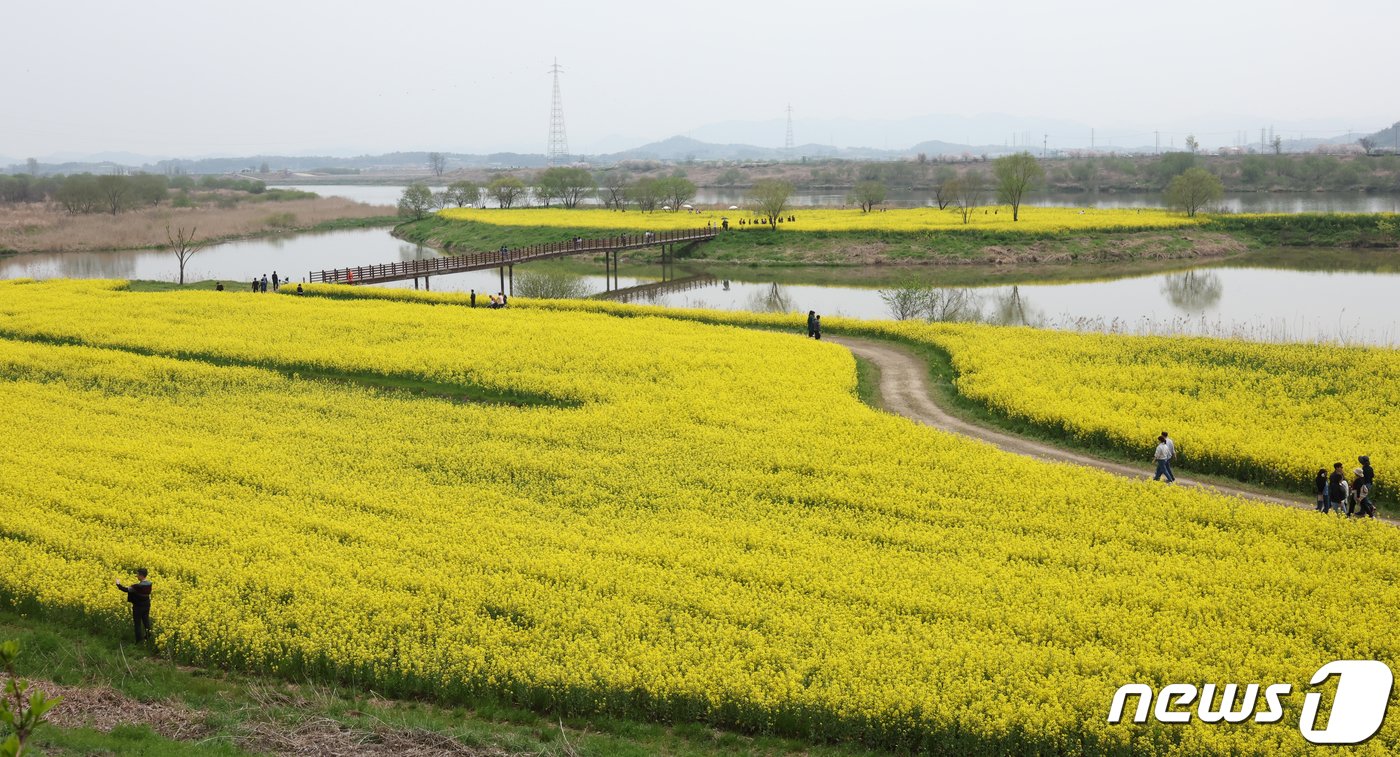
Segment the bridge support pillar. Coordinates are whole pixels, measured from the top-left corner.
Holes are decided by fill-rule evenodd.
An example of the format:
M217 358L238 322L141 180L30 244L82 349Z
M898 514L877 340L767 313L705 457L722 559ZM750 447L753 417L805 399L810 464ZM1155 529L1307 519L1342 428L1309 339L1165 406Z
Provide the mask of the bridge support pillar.
M513 263L509 267L509 295L514 297L513 286Z
M418 277L414 277L413 282L414 280L414 289L417 290L419 289L419 281Z
M431 287L430 286L430 281L429 277L425 276L423 278L424 285L424 289L430 291Z

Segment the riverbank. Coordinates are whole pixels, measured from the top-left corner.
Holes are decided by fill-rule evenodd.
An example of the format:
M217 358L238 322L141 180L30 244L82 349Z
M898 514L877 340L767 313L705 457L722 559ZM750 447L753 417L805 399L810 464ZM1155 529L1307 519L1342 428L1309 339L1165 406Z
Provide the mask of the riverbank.
M155 207L118 214L67 214L60 209L33 205L0 206L0 254L156 249L168 245L166 227L196 229L196 241L207 244L301 232L389 226L401 221L390 208L333 197L236 204L226 208L215 204L192 208Z
M684 259L732 264L827 266L930 265L1004 265L1176 260L1183 259L1219 259L1244 252L1249 245L1229 234L1193 229L1026 234L974 231L908 233L877 231L735 231L681 253ZM610 229L499 225L454 221L434 217L404 224L394 229L394 236L452 254L561 241L577 236L597 238L638 232L627 228ZM648 250L626 256L632 261L649 261L660 253Z
M1253 249L1306 246L1313 247L1394 249L1400 245L1400 221L1392 214L1294 214L1290 215L1220 215L1201 218L1179 228L1077 229L1021 232L1001 229L897 230L866 229L854 230L734 229L714 240L677 253L688 260L747 265L857 266L902 265L1020 265L1221 259ZM559 225L554 217L539 225L511 225L433 216L397 226L394 236L452 254L563 241L574 237L599 238L637 233L656 222L650 215L624 219L618 213L616 226L602 228L591 218L575 226ZM635 262L649 262L660 253L648 249L626 257Z

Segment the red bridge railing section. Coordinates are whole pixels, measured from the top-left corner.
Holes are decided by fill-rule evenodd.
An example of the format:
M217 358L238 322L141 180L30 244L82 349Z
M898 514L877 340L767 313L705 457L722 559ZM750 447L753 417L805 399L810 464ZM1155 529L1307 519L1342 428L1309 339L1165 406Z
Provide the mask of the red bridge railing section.
M583 239L495 251L384 264L353 267L309 272L308 283L367 284L492 268L540 259L596 252L608 252L684 242L710 240L722 231L717 227L663 232L649 232L598 239Z

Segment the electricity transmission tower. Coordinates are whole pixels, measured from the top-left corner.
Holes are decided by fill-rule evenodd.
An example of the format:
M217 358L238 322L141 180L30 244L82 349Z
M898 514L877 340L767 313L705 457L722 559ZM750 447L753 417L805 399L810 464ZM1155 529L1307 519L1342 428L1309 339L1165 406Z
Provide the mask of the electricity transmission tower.
M784 147L786 151L791 152L795 147L795 142L792 115L792 107L789 103L786 110L787 114L787 120L785 142Z
M553 95L547 156L547 163L552 166L568 162L568 150L559 80L559 74L564 70L559 65L556 58L549 72L553 75Z

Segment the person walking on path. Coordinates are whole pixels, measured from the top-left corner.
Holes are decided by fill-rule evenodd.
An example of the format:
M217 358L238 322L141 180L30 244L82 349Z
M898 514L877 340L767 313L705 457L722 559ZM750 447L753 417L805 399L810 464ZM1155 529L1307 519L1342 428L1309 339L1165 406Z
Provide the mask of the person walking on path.
M1359 467L1353 470L1354 479L1351 486L1353 501L1355 505L1354 511L1357 516L1375 517L1375 508L1371 498L1371 486L1366 482L1364 470ZM1352 508L1348 508L1349 514L1353 512Z
M1161 438L1168 448L1168 455L1166 465L1167 476L1169 481L1175 481L1174 471L1172 469L1172 464L1176 453L1174 441L1169 437L1168 432L1164 430L1161 434Z
M816 314L814 321L813 337L817 340L821 340L821 316Z
M252 280L252 292L257 293L259 289L259 282L256 276Z
M1154 459L1156 463L1156 471L1153 478L1154 481L1160 480L1165 476L1166 484L1170 484L1175 480L1170 470L1169 463L1171 452L1165 436L1159 436L1158 444L1154 452Z
M1358 457L1358 461L1361 465L1366 485L1371 490L1371 494L1374 495L1375 487L1375 473L1368 455L1363 455Z
M1328 503L1323 512L1327 513L1334 509L1345 515L1345 505L1348 494L1348 488L1342 468L1342 463L1336 462L1328 481Z
M1325 468L1320 468L1314 480L1314 486L1317 499L1315 509L1320 512L1325 512L1328 499L1328 475Z
M151 627L150 610L153 585L148 579L148 571L144 568L139 568L135 571L138 581L130 586L124 586L120 581L116 582L116 587L127 594L127 601L131 603L135 633L135 639L138 644L142 642L151 634Z
M278 273L274 270L271 281L272 285L272 288L274 292L278 291L280 287L280 281Z
M470 294L470 307L475 308L476 306L476 293L474 289L471 289Z
M268 290L268 279L265 273L262 277L260 284L261 284L260 292L265 294Z
M814 336L816 328L816 315L814 310L809 310L807 318L807 335L810 339Z

